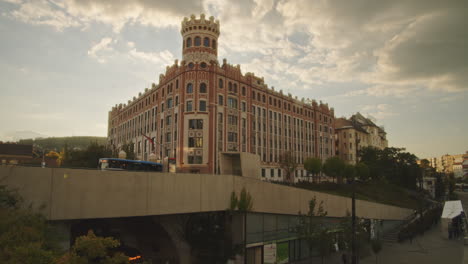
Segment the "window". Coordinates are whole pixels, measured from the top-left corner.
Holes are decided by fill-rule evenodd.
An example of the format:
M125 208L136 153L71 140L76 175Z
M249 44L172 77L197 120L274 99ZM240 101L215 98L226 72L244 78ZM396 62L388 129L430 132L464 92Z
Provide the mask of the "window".
M200 46L201 44L201 39L198 35L196 38L195 36L194 42L194 46Z
M169 132L167 133L166 134L166 142L171 142L171 133Z
M238 120L237 116L232 115L228 115L228 124L231 125L237 125L238 121Z
M189 137L188 142L188 147L193 148L202 148L203 146L203 138L201 137Z
M172 121L172 116L166 116L166 125L171 125Z
M222 95L218 95L218 105L224 105L223 95L222 97Z
M186 104L186 111L189 112L193 111L193 102L191 101L187 101Z
M230 82L228 82L228 91L231 92L232 90L232 83Z
M201 83L200 86L200 93L206 93L207 91L207 87L206 83Z
M244 85L242 88L242 95L245 96L246 94L246 89Z
M261 174L262 172L262 177L265 177L265 169L262 168L261 172L262 170Z
M176 96L175 105L177 106L179 103L179 98L180 97Z
M204 40L204 45L205 47L209 47L210 45L210 41L208 37L205 37Z
M262 100L264 104L266 102L266 98L265 95L262 95Z
M216 49L216 40L212 40L212 48L215 49Z
M270 177L274 177L274 169L272 169L274 168L270 169Z
M228 100L228 107L231 108L237 109L237 99L229 97Z
M281 177L281 169L278 169L278 177Z
M237 133L235 132L228 132L228 142L237 142Z
M202 100L200 101L199 102L199 111L206 111L206 101Z
M188 48L192 46L192 40L189 36L189 38L187 38L186 43L186 47Z
M172 108L173 104L173 99L171 98L170 97L167 101L167 107L168 109Z
M192 83L188 83L187 86L186 92L189 94L193 93L193 84Z
M242 102L242 111L245 112L246 112L246 102Z
M203 129L203 120L201 119L189 119L189 129Z
M219 79L218 87L222 89L223 87L223 80L221 79Z

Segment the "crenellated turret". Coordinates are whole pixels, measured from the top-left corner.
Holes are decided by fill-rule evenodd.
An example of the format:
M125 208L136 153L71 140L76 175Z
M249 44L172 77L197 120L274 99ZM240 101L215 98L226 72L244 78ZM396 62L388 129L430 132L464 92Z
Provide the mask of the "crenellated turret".
M193 14L190 19L186 18L182 21L182 27L181 32L183 39L183 60L186 63L200 63L202 62L209 63L213 61L217 62L217 43L220 32L219 29L220 27L218 19L216 22L212 16L207 20L205 19L205 15L201 14L199 20Z

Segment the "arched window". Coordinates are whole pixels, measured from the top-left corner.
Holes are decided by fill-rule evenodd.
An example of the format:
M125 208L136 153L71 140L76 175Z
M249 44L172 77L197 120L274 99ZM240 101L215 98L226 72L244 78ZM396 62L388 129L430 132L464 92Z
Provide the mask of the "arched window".
M199 92L202 93L206 93L207 91L207 85L205 83L201 83L200 85L200 89Z
M212 48L215 49L216 49L216 40L212 40Z
M188 83L187 86L186 93L190 94L193 93L193 84L192 83Z
M205 37L204 39L204 43L203 43L205 47L209 47L210 45L210 41L208 37Z
M201 44L201 39L198 35L196 38L195 36L194 43L195 46L200 46Z
M186 43L186 47L188 48L192 46L192 40L189 36L189 38L187 38Z
M223 86L223 80L221 79L219 79L219 85L218 83L219 88L221 88L222 90Z

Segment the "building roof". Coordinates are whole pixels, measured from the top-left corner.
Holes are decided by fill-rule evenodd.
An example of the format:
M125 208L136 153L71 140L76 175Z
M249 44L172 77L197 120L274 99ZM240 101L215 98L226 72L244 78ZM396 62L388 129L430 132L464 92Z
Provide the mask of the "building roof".
M7 156L32 156L33 145L13 144L0 144L0 155Z

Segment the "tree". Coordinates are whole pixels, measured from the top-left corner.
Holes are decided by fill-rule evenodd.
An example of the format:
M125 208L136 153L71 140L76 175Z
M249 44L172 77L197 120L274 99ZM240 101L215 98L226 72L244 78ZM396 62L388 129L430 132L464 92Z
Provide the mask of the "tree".
M445 184L443 180L442 175L441 173L436 173L435 190L435 198L438 200L442 200L445 194Z
M313 177L313 181L316 182L316 177L322 170L322 163L321 159L313 157L309 158L304 161L304 167L308 172L312 173Z
M53 263L59 251L58 244L56 238L56 231L50 226L42 215L33 212L29 209L22 209L22 198L14 191L9 190L4 186L0 186L0 263L13 264L19 263L28 264L46 264Z
M370 177L370 173L369 168L365 163L360 162L355 165L356 172L356 176L361 180L364 181L368 181Z
M310 252L315 248L319 249L323 260L323 256L329 254L329 247L331 243L331 238L329 234L328 230L325 225L323 219L327 214L323 207L323 200L317 205L316 197L315 197L309 201L309 208L308 213L304 215L299 212L299 223L296 229L299 236L305 240L308 246Z
M253 207L253 203L252 198L249 192L247 192L245 188L242 188L238 202L238 204L237 206L239 211L246 212L251 211Z
M122 150L125 152L126 152L126 159L133 160L135 159L135 156L134 145L131 141L130 143L126 143L122 146Z
M338 157L334 156L336 157L331 157L326 160L323 166L323 170L325 174L332 177L333 179L336 178L338 183L342 183L343 182L342 178L343 172L345 165L344 161Z
M353 181L355 179L356 173L356 169L354 165L350 164L345 164L343 170L343 176L349 181Z
M86 236L82 236L77 238L75 243L69 253L66 253L56 264L83 264L87 263L100 264L125 264L129 263L129 257L120 252L115 252L115 248L119 247L120 242L111 237L97 237L91 229Z
M368 231L366 230L366 226L362 220L356 216L356 251L359 252L363 250L365 244L367 240L368 242ZM348 211L346 217L342 218L340 223L340 227L342 231L342 236L346 248L349 249L352 244L352 218L349 212Z
M291 151L286 151L280 156L279 160L280 166L286 173L286 181L290 183L294 183L294 179L293 176L295 172L298 165L296 161L296 158Z

